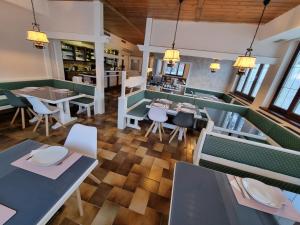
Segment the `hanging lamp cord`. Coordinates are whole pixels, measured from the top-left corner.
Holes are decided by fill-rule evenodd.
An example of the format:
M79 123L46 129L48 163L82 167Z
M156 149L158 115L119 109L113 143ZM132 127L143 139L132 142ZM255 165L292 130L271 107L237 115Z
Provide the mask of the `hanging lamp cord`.
M175 43L177 32L178 24L180 15L181 7L183 0L179 0L179 8L177 16L177 20L175 30L174 37L172 45L172 49L174 49L175 45Z
M253 38L249 48L247 49L246 56L247 54L248 52L250 57L251 55L252 47L258 32L260 26L265 12L266 8L270 2L270 0L264 0L264 7L262 13L260 17L259 22L257 27Z
M36 16L35 11L33 0L31 0L32 9L33 13L33 17L34 21L32 24L35 29L35 27L39 30L37 31L41 31L39 29L39 25L36 20Z

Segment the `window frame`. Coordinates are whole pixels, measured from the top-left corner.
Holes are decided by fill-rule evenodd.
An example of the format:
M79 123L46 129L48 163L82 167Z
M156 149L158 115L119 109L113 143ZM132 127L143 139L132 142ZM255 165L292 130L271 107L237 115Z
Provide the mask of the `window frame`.
M165 75L176 77L182 78L184 77L185 67L186 69L186 64L188 64L188 62L178 62L176 70L176 74L175 75L171 73L166 73L166 71L167 63L165 62L163 62L162 69L162 71L164 74ZM183 74L182 75L178 75L178 71L180 66L180 64L184 64ZM172 73L172 68L171 71Z
M261 72L263 71L264 66L266 66L266 64L260 64L256 74L255 73L255 77L251 86L248 94L243 93L245 87L252 71L252 69L249 69L246 73L245 75L239 76L239 77L238 81L234 90L234 94L242 98L251 103L254 101L255 97L252 96L252 94L254 90L257 83L257 82L262 74ZM241 81L242 76L246 76L246 79L241 89L241 91L237 91L237 89L239 85L240 79Z
M281 80L279 85L277 89L269 106L269 111L273 112L277 115L297 123L298 125L300 122L300 116L293 112L294 111L297 104L300 100L300 88L299 88L290 105L288 109L286 110L279 107L274 104L291 70L298 56L299 58L300 56L300 41L289 63L282 79Z

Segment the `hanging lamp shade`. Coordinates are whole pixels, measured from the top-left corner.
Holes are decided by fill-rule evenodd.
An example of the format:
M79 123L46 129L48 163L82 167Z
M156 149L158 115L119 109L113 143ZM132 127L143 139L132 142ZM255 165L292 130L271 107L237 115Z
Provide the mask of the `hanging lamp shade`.
M214 73L218 70L220 69L220 64L218 60L214 60L210 65L210 69L212 73Z
M238 56L233 66L238 68L247 69L254 68L256 63L256 58L252 56Z
M36 20L35 10L34 7L33 0L31 0L33 15L34 22L32 24L34 29L27 31L27 40L31 41L36 48L41 49L45 48L46 44L50 43L47 37L46 33L40 31L40 27Z
M265 11L267 6L270 2L270 0L263 0L264 7L258 24L253 38L251 42L250 46L247 50L244 56L238 56L233 66L237 68L238 68L238 74L242 76L247 69L251 69L255 67L256 59L257 58L251 55L253 49L252 48L254 42L258 31Z
M178 24L180 15L181 7L183 0L179 0L179 7L177 17L176 25L175 30L174 37L171 49L166 49L163 60L167 62L168 62L169 65L174 65L175 63L180 61L180 54L179 50L175 49L175 43L177 31Z
M31 30L29 31L27 31L27 40L32 41L37 48L42 47L40 48L44 48L45 44L49 43L49 41L46 34L43 32Z
M165 52L163 60L168 62L169 63L173 64L180 61L180 54L179 50L175 49L167 49Z

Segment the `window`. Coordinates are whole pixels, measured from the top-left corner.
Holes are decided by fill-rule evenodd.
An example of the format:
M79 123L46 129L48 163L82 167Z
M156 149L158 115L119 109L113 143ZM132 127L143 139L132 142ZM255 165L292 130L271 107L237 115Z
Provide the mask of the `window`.
M182 76L184 75L184 73L186 65L185 63L176 63L171 67L167 66L167 63L165 63L165 74L169 75Z
M287 118L295 121L299 123L300 119L300 43L288 67L284 77L272 101L270 106L270 110L275 112Z
M235 90L235 94L239 95L247 100L252 102L256 96L265 77L269 68L269 65L265 64L256 64L256 66L252 69L246 71L245 75L240 76L238 83Z

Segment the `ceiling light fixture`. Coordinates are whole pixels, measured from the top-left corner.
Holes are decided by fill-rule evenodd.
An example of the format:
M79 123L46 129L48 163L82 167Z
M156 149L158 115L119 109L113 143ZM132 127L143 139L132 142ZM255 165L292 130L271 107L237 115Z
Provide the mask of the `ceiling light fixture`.
M237 68L238 68L238 75L243 75L247 69L251 69L255 67L256 59L256 57L252 56L252 51L253 51L252 47L254 42L260 26L262 21L263 16L265 12L266 8L270 2L270 0L264 0L263 2L264 6L260 19L250 46L247 50L244 56L238 56L233 66Z
M179 50L175 49L175 43L177 31L178 24L180 15L181 7L183 0L179 0L179 8L177 16L176 27L175 26L174 40L173 38L172 48L165 51L163 60L168 62L168 65L171 66L175 64L175 63L180 61L180 54Z
M215 59L214 59L212 63L210 65L210 69L212 73L214 73L218 70L220 69L220 65L219 60Z
M45 48L45 45L49 43L47 36L45 33L40 31L40 26L37 22L36 20L36 16L34 7L33 0L31 0L32 9L33 13L33 17L34 21L32 24L34 29L27 31L27 40L32 41L35 47L39 49L41 49Z

